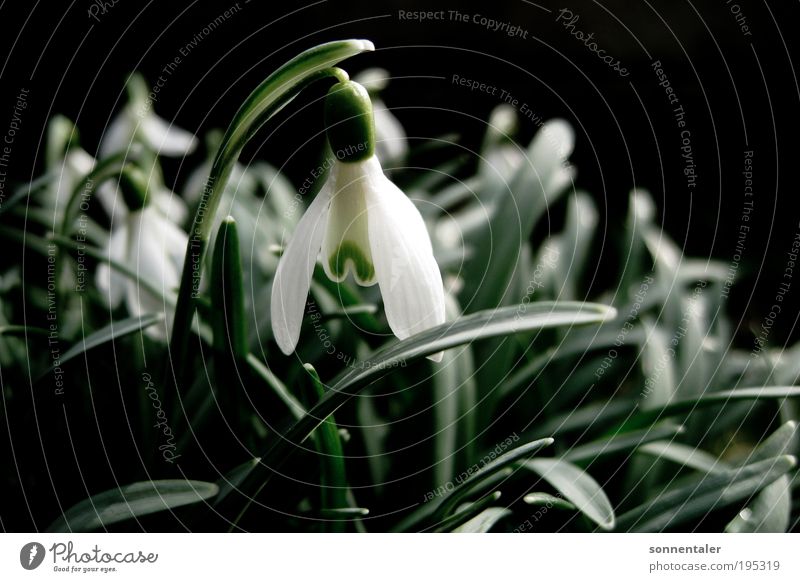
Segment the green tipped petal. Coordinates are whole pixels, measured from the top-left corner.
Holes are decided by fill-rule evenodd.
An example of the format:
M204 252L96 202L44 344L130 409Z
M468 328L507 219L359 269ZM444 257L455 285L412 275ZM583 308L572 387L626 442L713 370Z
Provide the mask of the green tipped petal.
M328 266L335 280L342 281L346 277L348 270L352 269L357 280L362 285L375 283L375 269L368 255L364 253L359 245L354 242L349 240L344 240L339 246L335 252L328 257Z

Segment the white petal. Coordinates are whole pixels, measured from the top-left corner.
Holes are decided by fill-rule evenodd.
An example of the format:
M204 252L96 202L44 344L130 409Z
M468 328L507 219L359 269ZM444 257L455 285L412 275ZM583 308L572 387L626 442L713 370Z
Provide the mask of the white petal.
M118 189L117 182L105 181L97 188L95 196L99 200L105 211L111 219L112 224L123 224L128 214L128 210Z
M531 145L531 151L534 161L543 160L541 161L549 160L550 164L554 165L561 162L571 155L574 149L575 139L574 131L567 121L559 119L555 119L545 123L537 133L534 140Z
M161 212L165 216L174 224L183 224L186 220L188 216L188 207L182 198L167 188L161 188L155 190L152 202Z
M384 179L377 159L373 157L366 162L343 163L336 162L331 172L331 202L326 231L322 247L322 261L326 274L331 280L339 282L346 280L348 272L353 272L356 282L364 287L377 283L370 247L366 197L367 191L376 187L374 175Z
M176 247L182 247L185 252L187 236L153 207L149 205L142 210L134 212L129 216L130 240L128 251L128 259L132 267L140 279L146 281L160 291L161 296L151 293L148 289L133 282L128 283L126 301L130 313L135 316L150 313L166 312L168 305L164 298L175 294L180 282L182 261L176 262L172 254ZM166 339L166 326L159 325L148 328L148 336Z
M330 198L330 185L326 183L298 223L294 233L279 262L273 283L271 298L271 321L276 342L283 353L289 355L294 349L299 338L303 314L314 268L325 235Z
M142 119L140 128L144 139L150 147L160 155L179 157L190 153L197 147L197 139L193 134L174 125L153 114L149 114Z
M101 297L109 308L115 308L119 306L125 291L128 279L106 263L101 263L98 267L96 275L96 283ZM111 226L111 235L108 242L107 255L111 260L124 264L126 260L126 251L128 239L128 227L123 223L118 226Z
M574 172L567 159L574 149L575 136L571 127L566 121L557 119L545 123L537 133L530 146L530 154L532 162L546 191L553 192L564 187L572 180Z
M110 155L123 151L127 151L131 143L135 126L128 110L122 110L115 118L108 127L102 136L99 151L99 157L104 158Z
M442 278L433 254L430 239L421 215L409 198L388 179L383 177L379 187L368 191L369 235L373 259L389 325L398 338L403 339L429 328L445 322L445 305Z

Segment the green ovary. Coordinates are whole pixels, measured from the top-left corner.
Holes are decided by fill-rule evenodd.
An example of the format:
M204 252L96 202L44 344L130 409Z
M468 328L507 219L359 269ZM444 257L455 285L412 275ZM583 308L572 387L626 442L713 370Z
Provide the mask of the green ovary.
M375 273L374 266L366 255L362 251L359 245L352 241L348 240L343 240L338 247L336 251L329 256L328 261L330 271L335 275L337 279L342 280L347 276L348 268L352 268L359 283L364 284L368 284L374 280Z

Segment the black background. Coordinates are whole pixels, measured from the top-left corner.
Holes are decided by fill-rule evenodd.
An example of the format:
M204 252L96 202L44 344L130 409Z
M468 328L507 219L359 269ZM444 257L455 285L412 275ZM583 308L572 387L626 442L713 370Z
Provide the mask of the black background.
M758 325L771 308L787 259L785 252L800 228L795 178L800 93L795 69L797 2L648 1L480 2L307 2L291 4L240 0L237 10L196 45L168 78L154 106L161 116L199 134L226 125L249 92L270 72L305 48L333 39L366 38L375 42L377 52L355 58L342 65L353 74L368 66L384 66L394 76L384 96L414 141L456 133L458 146L472 152L479 146L488 114L500 99L452 84L454 74L505 89L543 118L564 117L576 127L577 145L572 160L578 170L577 186L591 192L601 211L600 236L595 250L602 282L614 282L620 267L617 260L629 192L634 186L650 190L658 205L659 218L672 238L691 256L713 256L728 264L734 253L744 200L743 151L754 150L754 208L744 258L728 308L740 330L737 340L751 346L746 327ZM120 0L92 19L88 12L95 3L84 0L68 3L0 3L1 82L0 135L8 126L19 89L30 88L29 103L13 146L9 168L11 182L28 182L42 171L45 122L58 112L78 123L84 148L94 153L105 128L124 99L124 82L130 71L140 70L151 83L209 23L237 4L229 1L167 2ZM244 159L267 159L299 184L321 148L321 97L326 87L312 89L245 151ZM683 173L680 135L666 95L650 65L659 59L685 111L698 175L698 185L690 194ZM477 14L522 27L528 38L510 37L475 24L449 20L422 22L399 19L398 11L456 9L470 16ZM562 6L581 17L575 28L595 34L598 45L622 62L631 74L622 79L555 21ZM794 338L799 280L795 281L769 339L775 344ZM206 155L202 149L187 160L172 160L166 167L171 184L179 189L188 172ZM730 10L738 5L753 35L745 37ZM521 142L535 134L536 123L520 119ZM0 257L3 268L22 260L7 250ZM559 211L555 208L550 226L559 230Z
M635 186L652 191L664 226L690 256L713 256L728 262L733 256L743 203L743 151L754 150L755 206L744 259L731 302L733 314L756 323L770 306L786 260L784 252L798 230L797 196L793 173L797 151L798 83L792 60L796 43L793 27L800 12L794 2L661 1L479 2L274 3L241 0L232 15L199 41L169 77L154 106L162 116L198 133L225 125L250 90L275 67L307 47L327 40L364 37L374 41L377 52L347 62L351 74L367 66L384 66L394 78L384 96L413 138L423 139L457 132L459 144L468 150L478 147L488 113L500 99L452 84L454 74L504 88L543 118L564 117L576 126L578 185L595 195L603 217L603 240L598 242L598 257L609 282L617 272L615 235L625 215L629 190ZM2 7L3 100L0 121L10 120L15 96L21 86L31 90L23 128L14 144L11 178L25 182L41 170L42 136L47 117L59 112L78 122L84 147L92 151L121 101L127 73L140 69L150 82L208 25L236 2L137 2L122 0L102 8L86 0L71 3L35 3L31 6ZM245 158L267 158L297 181L309 171L302 163L319 151L319 89L264 133L259 145L246 150ZM685 110L698 176L697 187L690 194L682 172L681 141L667 98L650 65L659 59ZM631 74L622 79L555 20L564 6L580 17L575 29L594 33L599 46L620 60ZM399 18L399 11L457 9L471 18L467 24L449 19L421 22ZM528 38L511 37L471 22L475 13L523 28ZM793 331L797 313L779 318L772 339L784 338ZM522 118L519 130L524 141L534 133L537 125ZM752 34L744 36L731 9L737 6ZM176 186L183 175L179 161L168 168Z

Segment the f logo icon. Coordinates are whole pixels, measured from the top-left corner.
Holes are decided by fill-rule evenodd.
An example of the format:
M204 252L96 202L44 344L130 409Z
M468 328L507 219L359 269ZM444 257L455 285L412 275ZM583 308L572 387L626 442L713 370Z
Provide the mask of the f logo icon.
M35 542L30 542L23 546L20 552L20 562L23 568L27 570L33 570L40 566L45 557L45 549L42 544Z

